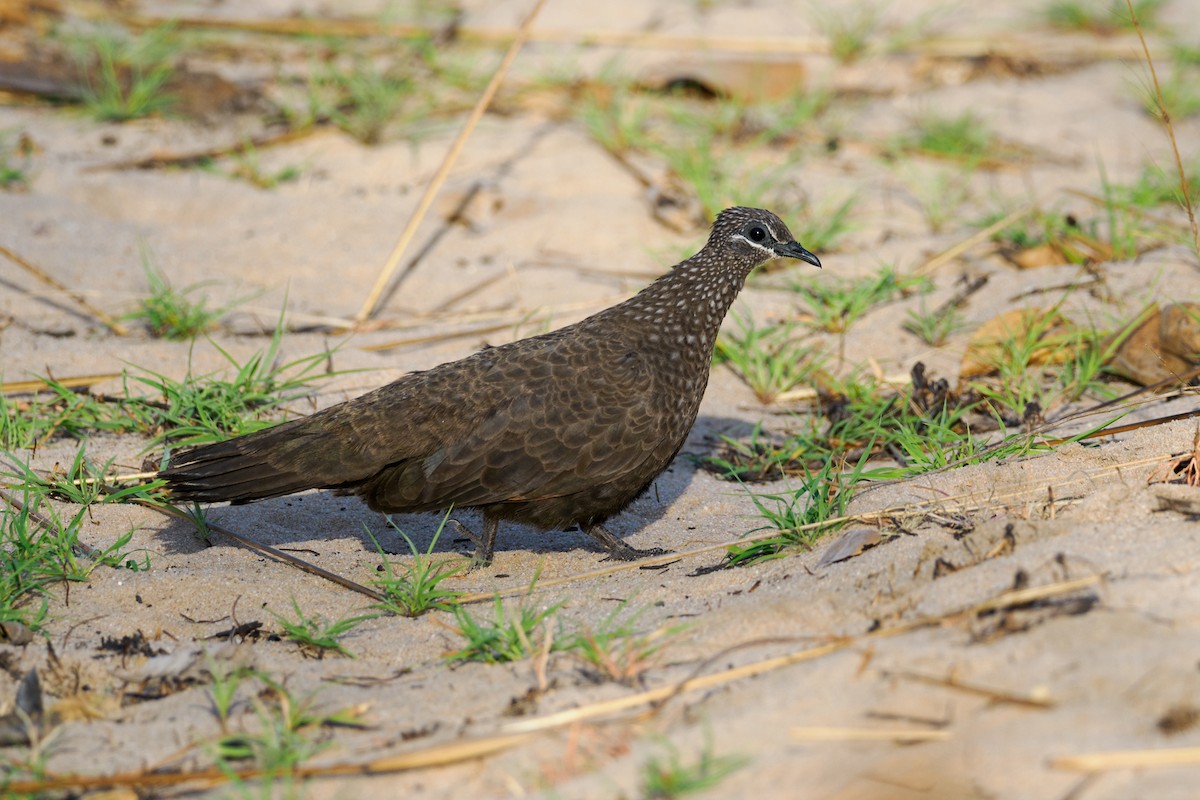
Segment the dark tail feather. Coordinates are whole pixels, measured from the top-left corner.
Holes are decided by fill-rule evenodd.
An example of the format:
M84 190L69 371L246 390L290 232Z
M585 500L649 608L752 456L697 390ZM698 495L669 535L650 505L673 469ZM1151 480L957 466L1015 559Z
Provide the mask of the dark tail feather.
M203 446L176 454L168 469L161 471L158 477L166 480L173 498L186 501L215 502L223 501L244 502L286 495L323 485L306 471L280 467L280 446L295 442L293 438L304 433L294 430L302 419L219 443Z

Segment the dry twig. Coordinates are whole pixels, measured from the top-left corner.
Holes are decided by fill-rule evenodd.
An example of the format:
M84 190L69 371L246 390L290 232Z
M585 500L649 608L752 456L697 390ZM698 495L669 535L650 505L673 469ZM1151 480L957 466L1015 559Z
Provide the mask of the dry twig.
M528 37L530 27L546 0L536 0L535 4L523 22L504 57L471 112L425 191L379 275L366 300L354 319L359 326L371 316L383 293L387 288L403 255L432 204L437 194L479 120L487 109L516 56Z
M0 253L33 275L40 280L71 299L97 319L111 331L118 336L125 336L129 334L129 330L118 321L102 310L92 305L80 294L70 289L43 269L25 259L5 246L0 245Z

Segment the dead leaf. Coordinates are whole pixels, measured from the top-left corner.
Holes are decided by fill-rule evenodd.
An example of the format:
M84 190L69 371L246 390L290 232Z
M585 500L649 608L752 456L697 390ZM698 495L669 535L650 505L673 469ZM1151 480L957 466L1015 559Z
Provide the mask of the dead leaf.
M1168 306L1165 310L1155 306L1143 322L1120 344L1109 365L1113 372L1141 385L1149 385L1169 380L1194 368L1200 361L1197 356L1200 351L1200 303L1180 303Z
M1189 302L1172 304L1165 309L1160 327L1161 339L1165 348L1170 352L1186 359L1194 365L1200 358L1200 303Z
M21 623L16 621L5 621L0 623L0 641L12 645L25 645L33 640L33 633L28 627Z
M1026 308L1010 310L984 323L973 334L963 358L959 377L964 380L993 374L1004 356L1006 344L1036 336L1037 342L1030 360L1031 364L1059 364L1069 360L1079 345L1069 344L1069 322L1055 309Z
M1016 252L1008 256L1009 260L1021 269L1028 269L1042 267L1063 265L1069 262L1058 247L1050 243L1045 243Z
M836 540L827 548L816 566L819 568L854 557L882 541L883 537L877 529L869 527L859 527L846 532Z

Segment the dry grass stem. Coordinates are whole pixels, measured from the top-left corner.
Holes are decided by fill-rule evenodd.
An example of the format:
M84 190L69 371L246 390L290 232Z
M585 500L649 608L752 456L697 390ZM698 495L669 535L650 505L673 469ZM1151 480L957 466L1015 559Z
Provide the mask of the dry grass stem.
M818 398L819 392L811 387L800 387L779 394L775 397L774 404L779 405L784 403L810 401ZM882 376L878 379L879 384L898 388L910 386L911 382L911 373L896 373ZM745 407L758 410L763 407L759 405Z
M1180 181L1180 189L1192 231L1195 252L1200 258L1200 230L1192 203L1189 184L1178 146L1171 117L1162 93L1155 66L1145 39L1141 25L1131 0L1125 0L1132 23L1140 41L1151 76L1158 108L1171 144Z
M509 48L458 134L425 191L379 275L366 300L355 318L356 325L363 323L372 315L379 300L388 287L401 259L463 148L467 140L490 103L519 51L528 37L529 31L545 0L537 0L519 28Z
M790 734L793 739L799 741L890 741L901 742L942 741L950 739L952 735L950 731L912 728L899 729L848 728L836 727L797 727L791 729Z
M80 294L70 289L40 267L28 261L16 253L0 244L0 253L33 275L40 280L68 297L98 320L113 333L119 336L126 336L130 333L126 327L102 310L92 305Z
M106 381L122 377L118 372L94 375L75 376L54 380L60 385L67 388L85 388ZM0 384L0 394L25 394L37 392L49 388L47 381L42 379L32 379L28 380L7 382Z
M462 739L364 763L296 767L285 773L293 778L302 779L338 776L392 773L447 765L492 755L517 745L530 737L522 735L501 735L474 739ZM172 786L197 782L207 785L215 785L232 780L246 781L264 777L275 779L283 777L277 769L266 772L258 767L231 771L215 768L176 773L129 772L106 776L50 776L40 780L12 781L5 785L6 791L12 794L34 794L65 789L98 789L107 787L137 789Z
M582 721L610 715L666 700L676 695L710 688L741 679L755 676L843 650L850 646L855 640L848 638L791 653L784 656L768 659L710 675L693 678L680 682L593 704L516 722L503 726L502 730L509 733L528 733L559 728Z
M900 678L924 684L952 689L966 693L984 697L995 703L1004 703L1039 709L1055 708L1056 702L1048 697L1043 697L1035 693L1027 694L1018 694L966 682L952 676L941 677L910 672L899 672L895 673L885 672L885 676L895 675Z
M1048 764L1053 768L1072 771L1095 772L1125 769L1137 769L1188 766L1200 765L1200 747L1187 747L1166 749L1119 751L1062 756L1051 759Z
M938 254L913 271L914 275L924 276L929 274L957 258L976 246L988 240L995 234L1003 230L1034 211L1036 204L1031 202L1012 212L996 222L974 233L947 249Z
M386 600L381 594L367 587L305 561L287 553L254 541L221 526L208 522L205 529L228 537L254 551L329 581L378 601ZM166 515L191 522L190 516L174 506L152 503L141 500L131 501Z
M1103 577L1099 575L1090 575L1079 578L1048 585L1008 591L996 597L972 607L969 613L975 615L1028 604L1063 594L1071 593L1103 582Z
M939 626L963 617L1023 605L1033 601L1075 592L1082 588L1100 582L1098 576L1041 586L1027 590L1006 592L996 597L960 610L941 615L918 618L857 636L840 637L824 644L806 648L781 656L771 658L622 697L508 724L501 729L510 733L529 733L558 728L586 720L607 716L641 706L662 702L681 694L708 689L738 680L753 677L835 653L873 640L893 637L924 628Z

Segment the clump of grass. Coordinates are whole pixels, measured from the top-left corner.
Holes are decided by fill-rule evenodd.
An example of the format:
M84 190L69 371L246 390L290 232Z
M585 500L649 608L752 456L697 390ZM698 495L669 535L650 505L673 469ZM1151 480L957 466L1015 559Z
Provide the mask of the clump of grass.
M355 58L349 69L339 70L330 64L319 79L320 88L332 95L328 116L338 127L365 144L377 144L382 141L388 124L401 112L414 96L415 86L411 78L392 65L379 65L361 58Z
M918 309L908 311L902 329L916 336L926 344L936 347L942 346L949 337L965 327L961 312L954 305L927 311L923 301Z
M647 633L639 633L634 625L644 609L623 615L628 605L623 602L594 629L584 628L567 639L561 648L578 655L600 678L634 686L646 671L657 663L664 647L687 626L672 626Z
M122 122L169 111L176 99L166 91L166 85L173 75L180 48L172 25L165 25L132 37L112 30L97 30L72 41L81 72L87 79L82 88L85 108L98 120Z
M448 510L430 542L429 548L423 553L419 551L410 537L397 527L389 517L388 523L406 541L414 560L399 573L395 571L373 534L367 531L380 555L383 575L374 581L374 587L386 598L377 605L381 610L414 618L432 610L448 611L454 609L463 592L440 586L447 579L462 574L467 564L459 557L436 559L431 555L450 516Z
M844 332L865 313L876 306L916 291L926 292L931 288L928 279L918 276L900 276L892 267L884 267L876 275L857 280L836 281L824 277L820 280L807 279L794 281L790 287L807 306L813 318L814 327L833 333Z
M740 133L752 135L748 143L758 146L775 146L786 145L796 140L797 133L813 123L831 106L834 96L832 92L818 87L801 90L775 101L765 101L754 106L741 108L743 123L739 129Z
M599 145L609 152L620 155L633 150L649 149L651 142L647 132L651 111L650 103L644 98L636 95L627 87L615 82L607 93L587 95L579 106L578 115L586 131Z
M907 181L908 186L920 207L922 213L932 233L940 233L950 221L959 220L964 206L971 197L971 191L969 170L937 170L929 177L924 176Z
M1200 223L1197 219L1188 184L1188 174L1184 167L1167 102L1163 96L1155 65L1143 32L1142 15L1137 5L1131 0L1124 0L1131 24L1142 46L1150 77L1150 83L1154 88L1158 107L1161 111L1164 128L1171 145L1181 186L1180 195L1187 213L1192 235L1192 245L1195 253L1200 257Z
M1103 35L1109 35L1124 30L1132 30L1134 25L1125 0L1110 0L1106 2L1094 0L1053 0L1044 7L1044 19L1052 26L1067 30L1074 30ZM1137 17L1151 25L1155 17L1163 5L1164 0L1138 0L1132 4Z
M454 609L459 634L467 641L463 647L447 655L447 659L454 661L481 661L487 663L503 663L523 660L533 654L544 636L543 627L561 607L561 602L541 611L524 605L514 613L505 610L502 599L498 595L495 601L493 618L489 620L478 620L460 605ZM562 650L563 642L553 642L552 650Z
M126 568L136 571L149 568L148 555L138 562L127 549L136 530L131 529L117 536L103 549L90 548L81 541L82 528L91 518L93 505L137 500L152 503L161 482L156 481L117 490L106 486L104 477L110 470L112 461L98 467L86 458L86 447L81 445L66 469L57 467L48 477L41 475L22 462L13 460L11 470L0 473L8 487L0 495L0 621L18 621L32 628L40 627L46 612L46 595L53 584L83 582L99 567ZM75 514L66 516L49 503L50 499L79 504Z
M720 211L732 205L765 206L773 204L771 199L781 182L782 168L752 169L742 163L738 154L732 151L721 152L712 135L701 130L691 146L681 146L676 142L654 143L650 149L662 158L672 173L692 190L707 219L714 219Z
M29 173L34 149L33 140L24 132L16 134L12 131L1 131L0 136L0 190L9 191L23 191L29 187Z
M1136 179L1128 184L1112 184L1110 188L1115 201L1135 207L1148 209L1167 204L1183 205L1183 192L1177 175L1170 174L1156 164L1147 164ZM1200 159L1193 159L1185 165L1185 171L1189 174L1197 174L1200 170ZM1194 204L1200 197L1200 187L1189 186L1190 199Z
M735 314L734 318L738 328L737 333L719 335L714 352L714 364L728 364L753 391L757 399L764 404L771 403L781 394L810 379L820 367L821 360L814 356L814 348L796 340L794 325L785 324L759 328L751 316Z
M111 544L102 550L87 549L80 540L80 534L89 517L89 506L84 506L69 517L64 517L45 501L47 492L44 484L26 485L14 497L16 506L0 499L0 621L17 621L36 630L44 621L47 609L46 600L49 588L56 584L86 581L98 566L123 567L128 559L126 549L135 531L130 530L116 537Z
M457 102L468 103L477 94L481 85L475 70L460 64L454 49L437 48L427 39L390 44L388 57L370 57L345 52L344 42L326 38L322 61L310 68L298 109L290 108L284 112L289 124L299 127L329 122L365 144L378 144L402 129L407 140L417 138L432 109L454 109Z
M307 616L301 609L293 596L291 603L297 619L292 620L271 612L283 630L283 637L299 644L303 651L316 654L319 659L327 649L351 658L355 656L337 640L365 621L376 618L378 614L369 614L347 617L331 622L319 616Z
M204 296L195 294L207 283L198 283L177 291L162 271L152 267L144 254L143 267L146 275L149 293L138 301L137 307L121 318L141 322L145 324L153 337L174 340L187 340L211 331L230 308L210 309Z
M642 773L642 795L649 800L673 800L682 796L711 789L731 774L750 762L747 758L740 756L714 756L711 742L706 742L695 764L686 764L677 749L668 742L664 744L667 752L664 758L652 758L646 763Z
M323 352L282 363L278 361L283 329L281 319L267 348L242 363L221 348L217 348L236 372L231 380L189 373L179 380L148 371L124 373L122 394L97 396L76 391L51 378L44 378L47 388L22 401L0 394L0 449L9 451L36 447L56 437L84 438L94 432L136 433L152 437L151 447L166 441L183 445L215 441L255 430L272 423L264 415L306 395L310 384L330 354Z
M819 32L829 40L830 51L837 60L843 63L850 63L864 56L868 51L872 37L881 31L883 6L866 0L849 3L812 5L813 17Z
M744 439L726 438L721 454L700 459L700 465L724 477L745 481L770 480L798 475L811 494L813 482L828 478L835 460L888 456L898 462L898 467L877 468L859 473L862 478L889 479L916 475L962 458L983 458L983 440L972 436L972 427L985 431L995 429L995 417L989 412L972 424L969 415L978 415L982 399L971 391L955 394L945 382L929 382L922 371L914 370L914 384L898 390L853 378L827 382L820 395L817 413L806 418L801 428L784 435L769 436L758 426ZM805 492L765 497L761 515L770 525L787 528L819 521L823 516L802 519L796 515L807 511L808 505L799 506L792 500Z
M723 453L697 458L699 464L723 477L743 482L758 482L782 478L789 475L802 473L807 459L811 454L807 441L800 437L787 437L780 440L766 432L761 423L756 424L748 436L742 439L721 435Z
M245 145L233 155L234 164L225 174L232 178L243 180L260 189L273 189L282 184L298 180L302 173L301 167L290 164L273 171L266 170L262 167L257 151L251 142L247 141Z
M1138 95L1146 112L1161 122L1184 119L1200 113L1200 88L1198 88L1198 72L1194 67L1176 65L1166 80L1160 82L1157 89L1151 85L1139 84L1137 88Z
M720 210L733 204L767 206L786 211L790 189L778 157L765 164L746 151L753 147L786 145L791 155L796 128L810 121L828 105L828 94L820 92L799 95L793 100L748 103L725 99L699 99L679 91L648 97L618 78L609 78L579 104L578 115L594 140L628 166L633 153L657 155L675 179L690 191L705 218L712 219ZM813 248L811 236L806 245Z
M145 414L145 418L155 423L159 430L152 445L168 440L177 446L188 446L227 438L255 431L272 424L264 415L306 395L311 381L320 367L330 357L327 352L301 357L290 362L277 363L283 328L281 323L276 329L268 348L241 363L220 347L213 345L237 372L231 380L187 374L180 382L152 372L141 375L126 375L125 406ZM154 392L151 398L133 395L127 387L130 380Z
M327 747L329 743L321 731L328 727L356 727L362 725L357 715L350 711L326 713L316 711L313 697L297 698L282 684L259 670L252 675L263 687L249 698L254 718L253 724L240 731L231 730L228 705L223 733L208 747L217 767L230 776L235 786L245 789L245 782L234 773L241 768L252 765L259 774L258 780L263 789L259 796L292 796L295 768ZM245 673L237 672L232 680L223 681L224 695L219 701L217 694L213 695L214 706L220 707L219 702L231 702L230 684L236 690Z
M1064 263L1086 265L1132 258L1181 236L1179 229L1157 223L1142 213L1154 190L1149 184L1127 186L1110 183L1101 168L1101 192L1095 212L1058 212L1051 210L1041 210L995 234L992 239L999 243L1001 253L1019 263L1019 256L1023 251L1045 247ZM1004 211L984 218L983 223L1003 216Z
M811 251L821 253L828 252L836 249L844 237L854 229L851 216L858 199L852 195L840 201L828 201L818 204L814 209L806 203L793 218L794 236Z
M894 151L919 153L946 158L960 159L972 164L986 158L996 145L996 139L982 119L969 111L956 116L946 116L928 112L915 120L915 130L911 133L898 137L891 142L889 148Z
M857 467L848 475L842 475L831 458L815 473L805 475L800 487L777 494L750 494L759 516L767 523L749 532L774 529L779 531L779 535L742 545L733 545L729 549L726 565L732 567L745 566L778 557L793 547L809 547L827 533L841 526L835 520L843 515L853 493L853 488L861 479L863 467L867 457L865 452Z
M58 466L45 478L22 463L16 463L16 473L1 473L22 481L13 488L36 492L60 500L85 507L94 504L109 504L125 502L132 499L153 503L155 491L165 484L158 480L127 486L119 489L107 486L106 480L112 471L112 459L99 467L86 456L86 444L81 443L71 463L64 469Z
M1056 308L1042 313L1032 312L1023 315L1023 323L990 344L986 359L990 372L987 376L972 380L969 385L999 418L1016 423L1024 421L1031 410L1043 415L1064 404L1090 394L1105 400L1110 394L1102 382L1104 367L1122 341L1137 325L1131 322L1117 337L1109 339L1105 333L1090 325L1077 325L1059 315Z

